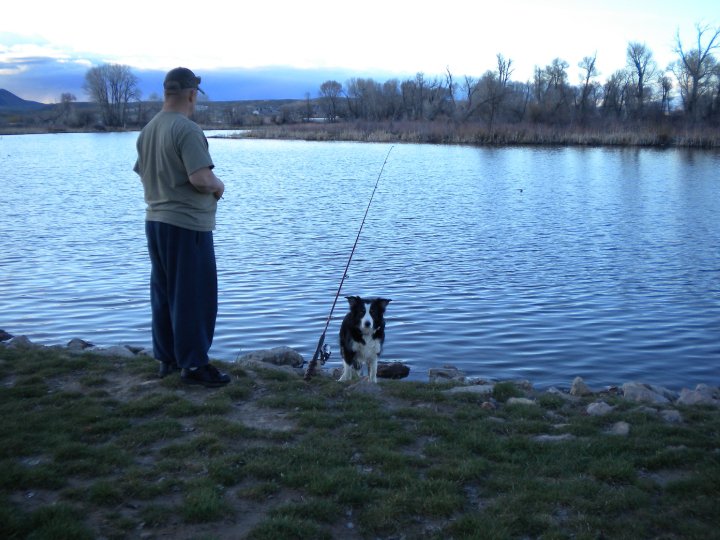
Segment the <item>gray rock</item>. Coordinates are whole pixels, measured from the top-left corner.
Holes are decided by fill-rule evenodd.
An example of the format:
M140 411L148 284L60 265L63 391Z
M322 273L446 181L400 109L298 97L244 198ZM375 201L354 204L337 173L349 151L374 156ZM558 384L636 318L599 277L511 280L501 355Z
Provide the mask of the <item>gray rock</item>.
M627 436L630 431L630 424L626 422L621 421L614 424L607 432L608 434L622 436Z
M238 360L239 365L243 368L248 369L263 369L283 372L294 375L303 376L304 374L302 368L295 368L289 365L278 365L249 358L244 360ZM325 372L320 369L316 370L316 375L325 374Z
M669 400L675 400L678 396L678 392L674 391L658 385L649 384L645 385L653 391L665 397Z
M377 395L382 393L381 385L375 383L371 383L367 378L362 378L357 382L348 386L345 390L346 393L356 394L373 395Z
M683 388L676 404L685 405L705 405L720 406L720 390L717 388L709 386L705 384L698 384L694 390Z
M446 365L441 368L429 368L429 382L438 382L455 381L464 382L466 374L462 371L453 366Z
M586 411L588 415L593 416L604 416L608 414L614 410L615 408L602 401L598 401L591 404L587 407Z
M492 394L494 387L491 383L486 385L480 385L458 386L445 391L446 394L464 393L484 395L488 395Z
M125 346L121 345L117 345L106 348L87 348L82 351L103 356L111 356L127 358L131 358L135 356L133 352Z
M19 349L26 349L39 348L43 346L37 345L32 342L26 335L22 335L20 336L16 336L11 339L8 344L8 348Z
M570 391L570 394L574 396L585 396L592 395L594 392L587 386L582 378L578 376L573 380Z
M662 393L662 388L635 382L624 383L622 387L624 398L632 401L655 404L669 404L671 400Z
M536 402L531 399L522 397L509 397L506 402L507 405L536 405Z
M571 395L555 387L552 387L547 390L548 394L556 396L561 398L566 401L571 402L576 402L580 401L580 397Z
M94 346L95 345L91 343L79 338L72 338L67 344L67 349L71 351L81 351Z
M251 361L283 366L302 367L304 363L303 357L295 350L289 347L282 346L270 349L253 351L238 358L238 362L243 363Z
M574 435L568 433L557 435L550 435L546 434L534 436L532 440L539 442L560 442L565 441L572 440L576 438Z
M683 419L679 411L671 409L667 409L669 410L664 410L660 411L660 415L666 422L671 423L682 423Z
M13 336L5 331L0 329L0 342L3 342L8 341L13 338Z

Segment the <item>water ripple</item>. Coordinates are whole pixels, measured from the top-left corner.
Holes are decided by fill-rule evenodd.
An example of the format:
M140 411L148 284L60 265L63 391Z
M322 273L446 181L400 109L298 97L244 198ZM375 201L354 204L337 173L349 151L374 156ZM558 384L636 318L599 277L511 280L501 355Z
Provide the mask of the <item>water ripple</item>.
M493 149L399 145L388 162L342 292L390 297L385 359L409 363L412 378L425 379L428 368L452 363L474 376L528 378L540 385L567 384L578 374L596 387L636 379L675 387L700 382L719 384L720 272L720 235L717 152L583 149ZM104 345L119 343L150 345L148 284L149 266L145 247L141 185L132 171L136 133L1 137L0 185L6 198L0 221L0 327L45 343L59 343L76 336ZM387 147L373 144L210 140L218 174L227 184L215 235L221 303L212 355L228 361L249 350L285 345L296 348L309 360L323 328ZM340 365L335 338L346 304L341 296L326 338L335 350L330 365ZM29 185L23 192L12 189L13 171L26 170Z

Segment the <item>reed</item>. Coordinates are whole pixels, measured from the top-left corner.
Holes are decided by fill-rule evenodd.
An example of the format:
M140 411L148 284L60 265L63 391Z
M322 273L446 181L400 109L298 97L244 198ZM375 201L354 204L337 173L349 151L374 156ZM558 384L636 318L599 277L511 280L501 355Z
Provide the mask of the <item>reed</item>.
M434 122L422 121L371 122L365 121L319 124L292 124L259 126L235 137L270 139L291 139L314 141L398 142L428 144L449 144L483 146L598 146L621 147L680 147L713 149L720 148L720 130L704 127L686 127L669 125L611 124L601 127L566 126L557 127L540 124L501 124L491 130L484 124L470 123L457 123L443 120Z

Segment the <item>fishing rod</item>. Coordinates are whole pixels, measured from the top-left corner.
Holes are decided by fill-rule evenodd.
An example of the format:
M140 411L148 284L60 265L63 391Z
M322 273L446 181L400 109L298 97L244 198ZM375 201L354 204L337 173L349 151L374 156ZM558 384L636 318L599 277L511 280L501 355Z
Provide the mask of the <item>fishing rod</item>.
M346 265L336 294L326 321L324 329L320 337L313 357L309 364L303 379L307 381L314 375L318 361L323 365L330 355L329 346L324 345L327 330L329 325L352 259L376 191L381 177L390 154L394 146L391 146L386 156L379 173L363 218L361 223Z

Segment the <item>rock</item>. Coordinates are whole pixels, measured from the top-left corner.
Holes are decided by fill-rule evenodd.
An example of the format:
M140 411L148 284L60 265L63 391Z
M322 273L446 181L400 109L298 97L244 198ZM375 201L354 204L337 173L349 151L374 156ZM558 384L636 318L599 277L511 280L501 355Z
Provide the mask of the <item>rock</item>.
M248 353L237 359L241 363L252 361L264 363L282 366L282 365L294 367L302 367L304 363L303 357L296 351L289 347L282 346L266 350L259 350Z
M8 348L23 349L37 348L42 346L33 344L27 336L22 335L20 336L16 336L11 339L8 344Z
M95 354L102 356L114 356L127 358L131 358L135 356L133 352L125 346L117 345L106 348L91 348L83 349L84 352Z
M532 440L539 442L560 442L565 441L572 440L576 438L574 435L567 433L563 434L557 435L549 435L547 434L534 436Z
M536 405L536 402L528 398L520 397L511 397L507 399L506 404L509 405Z
M573 402L581 401L579 397L571 395L555 387L552 387L547 390L547 393L561 398L566 401Z
M94 346L95 345L79 338L72 338L67 344L67 349L71 351L81 351Z
M464 393L484 395L489 395L493 393L494 385L490 384L491 385L480 385L460 386L454 387L448 390L444 391L445 394Z
M485 410L490 410L492 411L497 409L497 406L494 402L490 401L486 401L481 404L481 408Z
M670 391L663 388L636 382L624 383L622 387L624 398L632 401L649 403L654 404L670 404L670 398L666 397L665 392L672 394Z
M371 383L367 378L362 378L357 382L348 386L345 390L346 393L370 395L377 395L383 392L381 386L375 383Z
M390 363L386 362L379 362L377 368L377 377L380 378L395 379L393 380L405 378L410 374L410 368L407 366L399 362Z
M589 405L586 410L587 414L591 416L604 416L608 414L614 410L615 408L602 401L598 401L600 402L595 402Z
M680 405L705 405L720 406L720 389L703 384L697 385L695 390L683 388L677 402Z
M430 368L429 373L429 382L435 382L456 381L465 382L465 373L453 366L447 365L440 368Z
M679 411L675 410L666 410L661 410L660 415L667 423L682 423L683 419Z
M0 329L0 342L3 342L8 341L13 338L13 336L5 331Z
M580 377L576 377L573 381L570 391L570 394L574 396L585 396L592 395L594 392L585 384L584 380Z
M607 433L611 435L626 436L630 433L630 424L623 421L621 421L614 424L607 432Z
M241 367L247 369L263 369L275 371L279 371L298 376L303 376L304 374L301 368L295 368L289 365L279 365L261 361L250 358L248 359L242 360ZM324 374L323 370L317 369L314 374L317 375Z
M669 400L674 400L678 398L678 393L664 387L657 385L649 384L645 386L647 386L653 391L665 397Z
M533 389L533 383L526 379L517 379L515 380L505 381L510 382L520 389L527 392L531 392Z

